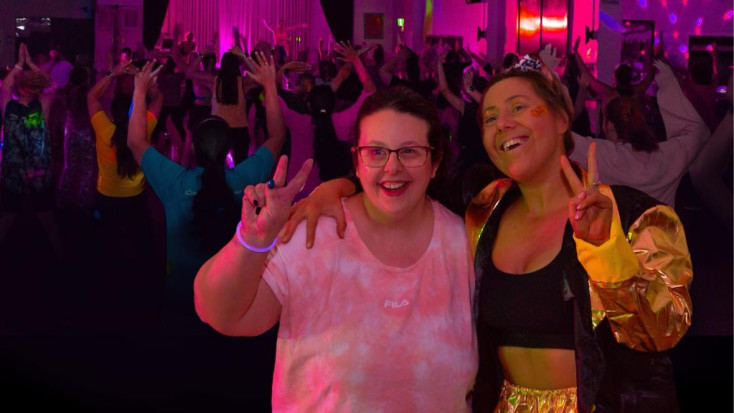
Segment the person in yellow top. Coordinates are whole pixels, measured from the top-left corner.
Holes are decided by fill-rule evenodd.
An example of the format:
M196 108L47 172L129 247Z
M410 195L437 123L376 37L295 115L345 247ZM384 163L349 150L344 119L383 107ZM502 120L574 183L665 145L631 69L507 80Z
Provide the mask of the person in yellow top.
M137 68L129 61L123 60L96 83L87 96L88 111L95 134L98 170L95 205L95 214L100 222L100 260L106 268L124 277L109 277L117 280L106 301L111 307L111 324L116 331L130 329L137 331L157 328L156 304L157 290L163 286L162 276L164 264L155 260L152 225L145 189L145 178L127 144L127 135L130 106L113 103L111 109L112 119L106 114L101 102L102 97L113 80L120 75L137 73ZM149 139L157 123L163 100L162 95L157 88L152 88L148 95L150 101L147 114L147 139Z
M123 61L98 81L88 94L88 110L96 137L97 160L99 168L99 173L97 181L97 191L103 196L116 198L137 196L143 192L145 182L143 175L127 145L127 126L129 115L129 108L117 107L111 107L114 123L106 114L101 103L101 98L113 79L122 74L138 70L130 61ZM157 123L157 117L162 106L162 95L156 90L149 96L152 100L147 114L148 124L148 139Z

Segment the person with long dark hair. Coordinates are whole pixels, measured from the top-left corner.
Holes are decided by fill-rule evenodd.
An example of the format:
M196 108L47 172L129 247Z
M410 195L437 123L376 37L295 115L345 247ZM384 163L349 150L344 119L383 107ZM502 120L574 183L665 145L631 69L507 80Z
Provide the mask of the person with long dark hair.
M214 98L212 102L212 115L218 116L225 120L230 128L229 133L234 162L238 163L246 159L249 153L250 141L246 109L246 94L245 83L240 71L240 58L232 52L227 52L222 57L219 70L214 83Z
M113 102L111 109L112 120L104 111L101 98L113 79L123 74L135 73L138 69L129 61L122 61L92 87L87 96L88 111L95 134L98 170L95 214L100 223L100 262L114 274L106 280L113 285L110 291L111 299L107 300L112 307L114 322L109 323L125 331L149 331L157 327L153 289L158 288L159 282L154 276L157 267L152 239L153 235L151 215L145 190L145 177L127 144L128 122L131 104L119 101ZM157 88L150 90L151 101L147 111L147 136L148 140L156 126L163 99ZM137 297L132 306L129 300L131 296Z
M243 187L265 181L271 176L275 156L279 155L285 140L285 129L278 100L273 60L267 61L258 53L255 61L247 57L250 68L247 74L264 87L268 126L270 137L254 154L231 169L226 167L226 157L230 147L229 125L221 118L213 116L205 119L192 131L194 150L197 166L189 169L170 160L148 144L144 138L145 95L155 80L157 72L151 70L152 64L146 65L136 79L133 113L130 122L128 141L135 158L145 173L147 180L161 201L165 211L167 247L167 271L163 309L163 330L165 334L186 335L208 334L212 331L196 317L193 306L192 283L198 268L231 238L240 213Z

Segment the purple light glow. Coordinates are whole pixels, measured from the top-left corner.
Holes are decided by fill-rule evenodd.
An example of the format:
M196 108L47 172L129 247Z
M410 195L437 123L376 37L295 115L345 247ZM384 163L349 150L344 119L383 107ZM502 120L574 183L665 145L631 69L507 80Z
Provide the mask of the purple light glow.
M679 51L684 54L687 53L688 49L686 45L680 45L679 47Z
M673 13L672 12L669 16L670 23L672 24L676 24L677 20L677 16Z
M638 3L641 8L646 8L647 6L647 1L645 0L638 0Z
M696 22L696 25L699 27L701 27L703 23L703 17L699 17Z
M608 27L612 31L621 33L623 31L618 22L612 17L606 13L600 10L599 15L600 23L601 23Z

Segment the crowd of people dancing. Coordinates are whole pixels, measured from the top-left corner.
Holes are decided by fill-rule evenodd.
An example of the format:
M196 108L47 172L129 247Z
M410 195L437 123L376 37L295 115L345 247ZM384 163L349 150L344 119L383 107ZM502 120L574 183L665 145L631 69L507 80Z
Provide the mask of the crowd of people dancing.
M669 354L691 325L690 287L693 273L684 230L675 209L677 189L686 173L717 218L731 230L732 189L725 172L732 166L732 80L715 113L701 113L690 101L716 101L714 60L693 61L689 72L666 62L663 42L642 72L620 64L612 86L598 80L578 53L578 43L562 58L549 46L524 56L508 54L502 62L491 62L455 43L429 41L421 52L400 44L389 56L381 45L319 41L316 66L308 62L308 54L288 50L286 25L282 20L271 30L275 44L261 41L251 51L235 29L231 48L220 57L177 28L171 52L126 49L110 55L108 70L96 79L84 68L71 66L57 50L47 65L35 65L27 46L20 44L17 63L7 71L2 83L3 141L0 180L0 242L4 242L19 213L35 214L58 261L68 255L54 213L72 210L96 224L102 266L142 275L145 282L123 288L117 306L138 306L137 321L144 320L155 334L254 336L278 326L273 395L274 410L297 410L528 411L676 411L676 399ZM155 247L154 220L165 222L164 249ZM599 105L599 120L590 119L589 107ZM136 302L143 286L148 304ZM163 207L150 209L152 196Z

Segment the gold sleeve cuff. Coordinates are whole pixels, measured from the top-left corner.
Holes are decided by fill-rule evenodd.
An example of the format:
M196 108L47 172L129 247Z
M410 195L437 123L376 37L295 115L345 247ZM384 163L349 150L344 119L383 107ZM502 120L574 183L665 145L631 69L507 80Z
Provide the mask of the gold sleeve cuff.
M692 280L692 266L682 225L672 208L661 204L646 211L630 226L628 234L629 244L638 262L638 271L629 278L616 282L597 281L591 278L589 283L592 307L592 319L595 328L604 318L608 319L616 340L630 348L641 351L660 351L670 349L678 343L691 324L692 307L688 288Z
M573 237L576 243L578 261L583 265L591 281L607 283L616 283L630 279L639 272L640 264L625 236L616 210L612 215L610 238L600 246L596 246L578 238L574 233Z

